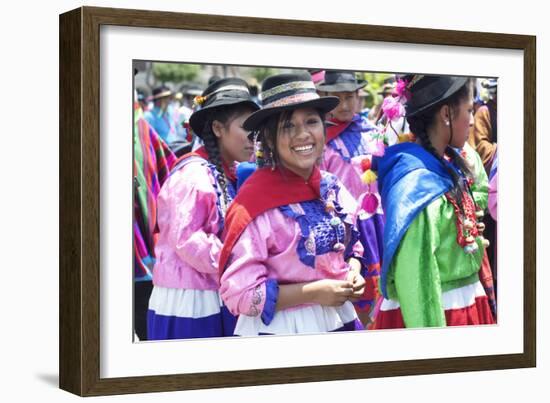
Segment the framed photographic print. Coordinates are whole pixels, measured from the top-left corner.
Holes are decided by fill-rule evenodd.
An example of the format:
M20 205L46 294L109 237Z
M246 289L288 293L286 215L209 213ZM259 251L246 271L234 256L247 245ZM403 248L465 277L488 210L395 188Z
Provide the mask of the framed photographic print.
M536 238L535 65L535 36L434 30L303 21L83 7L60 15L60 388L84 396L347 379L529 367L536 365L535 242ZM154 83L146 76L157 66L196 66L203 74L201 83L206 85L208 76L274 69L283 71L344 70L373 75L376 80L403 73L494 78L498 83L499 172L498 285L498 318L497 325L309 334L292 336L240 337L146 341L136 338L133 235L134 149L131 134L134 128L134 91L142 84ZM176 154L192 149L185 141L171 149ZM353 354L342 354L343 346L355 346ZM186 94L199 95L181 87L182 105Z

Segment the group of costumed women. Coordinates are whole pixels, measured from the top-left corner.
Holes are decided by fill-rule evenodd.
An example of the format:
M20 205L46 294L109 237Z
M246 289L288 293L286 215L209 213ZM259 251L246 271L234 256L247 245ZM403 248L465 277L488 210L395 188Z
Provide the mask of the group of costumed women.
M494 320L479 272L487 243L480 220L487 203L487 178L478 155L465 146L472 120L472 84L467 78L413 75L400 77L395 102L404 109L415 141L389 145L384 143L384 132L356 113L358 92L366 83L357 80L353 72L326 71L324 80L316 86L308 72L273 75L262 82L261 107L252 101L246 82L237 78L224 78L210 85L196 101L201 106L191 115L189 125L205 146L177 159L157 196L157 230L152 292L147 313L147 339L154 340L208 337L311 333L409 327L493 324Z

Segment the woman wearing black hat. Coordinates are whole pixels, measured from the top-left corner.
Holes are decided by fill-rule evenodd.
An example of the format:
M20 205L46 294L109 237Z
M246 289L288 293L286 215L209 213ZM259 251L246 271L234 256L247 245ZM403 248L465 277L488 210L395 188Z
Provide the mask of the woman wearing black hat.
M220 294L231 312L239 317L235 331L235 335L285 334L361 329L351 302L363 293L364 281L358 273L362 251L355 229L356 202L335 176L319 170L318 166L323 151L325 138L324 115L339 102L335 97L319 97L308 73L275 75L264 81L261 94L263 108L250 116L244 123L244 127L255 132L261 145L261 151L257 154L260 167L243 185L228 212L224 234L224 246L220 256L221 283Z
M203 107L190 117L190 127L204 141L204 147L183 156L176 162L170 177L162 187L158 197L158 239L155 250L157 259L153 272L154 288L149 302L148 321L148 336L150 340L210 337L232 335L235 319L222 305L219 295L218 257L222 246L220 239L227 207L235 195L235 162L250 160L253 152L252 142L248 138L249 132L242 128L243 121L259 107L251 100L246 82L236 78L226 78L211 84L196 101Z
M154 107L144 113L144 117L147 121L155 130L164 141L169 145L173 142L184 139L185 134L182 125L182 117L174 106L173 101L174 94L170 88L164 85L162 85L153 89L150 99L154 103Z
M331 117L329 121L332 125L327 129L326 147L321 168L337 176L358 202L361 207L361 212L358 224L361 241L365 250L365 264L362 274L367 281L364 296L355 304L358 314L365 325L371 322L371 311L379 296L376 285L378 281L382 254L382 237L384 226L384 218L375 177L369 170L372 155L382 153L385 146L380 131L364 117L357 112L356 106L359 99L359 91L368 84L365 80L357 80L355 73L350 71L327 70L323 81L317 85L317 90L322 94L339 97L340 101L337 107L330 112Z
M348 71L327 70L323 81L316 86L321 95L338 97L340 101L336 107L330 112L330 126L327 131L326 149L322 165L323 169L336 175L344 184L353 196L357 199L367 191L367 185L362 181L361 176L363 172L360 168L360 160L366 156L372 154L371 144L379 132L376 127L356 112L359 99L359 90L366 86L367 82L363 80L357 80L354 72Z
M466 142L473 119L472 86L469 79L461 77L412 75L406 76L404 83L407 91L406 114L411 130L416 136L416 143L404 143L389 147L378 162L379 182L386 219L384 238L384 253L381 277L381 290L384 297L376 321L376 328L446 326L489 324L494 323L486 294L479 280L479 271L487 242L482 236L483 226L479 221L487 202L487 191L478 192L473 189L473 172L460 152Z

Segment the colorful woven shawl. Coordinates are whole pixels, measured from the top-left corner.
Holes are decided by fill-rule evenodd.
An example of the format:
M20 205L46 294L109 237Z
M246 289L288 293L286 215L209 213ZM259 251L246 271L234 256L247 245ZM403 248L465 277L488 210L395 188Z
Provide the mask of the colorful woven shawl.
M134 185L134 217L133 221L134 237L134 273L136 281L151 279L151 270L154 264L154 255L156 216L156 202L159 191L176 159L174 155L167 145L147 122L143 117L143 113L139 107L134 107L134 171L133 175Z

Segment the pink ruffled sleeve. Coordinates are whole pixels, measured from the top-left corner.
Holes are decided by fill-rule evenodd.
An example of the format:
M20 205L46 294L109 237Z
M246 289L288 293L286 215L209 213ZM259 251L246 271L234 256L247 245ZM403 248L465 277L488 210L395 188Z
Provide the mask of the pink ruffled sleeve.
M352 196L357 200L361 194L365 191L366 187L361 181L360 172L356 165L361 163L353 162L355 160L362 160L364 157L356 158L350 158L350 162L346 162L340 155L340 154L329 146L326 146L322 163L321 164L321 169L333 174L341 181Z
M158 208L159 226L163 232L167 230L169 247L173 247L180 259L198 271L205 273L216 273L218 269L218 261L223 242L216 235L219 229L219 217L217 205L217 197L208 168L200 163L191 163L171 176L159 195Z
M249 316L255 316L262 315L262 319L267 325L271 320L274 314L278 295L278 285L276 279L268 279L268 272L267 263L270 244L269 240L274 230L270 225L269 219L266 219L264 215L260 215L248 225L235 245L226 269L221 278L220 294L224 302L232 314L237 315L243 314Z
M351 226L355 228L357 227L357 218L360 210L360 206L356 199L352 195L344 185L340 182L340 189L338 193L338 200L344 211L348 213L347 217L345 221ZM352 245L352 252L351 256L356 257L362 257L364 253L364 248L361 242L358 240Z

